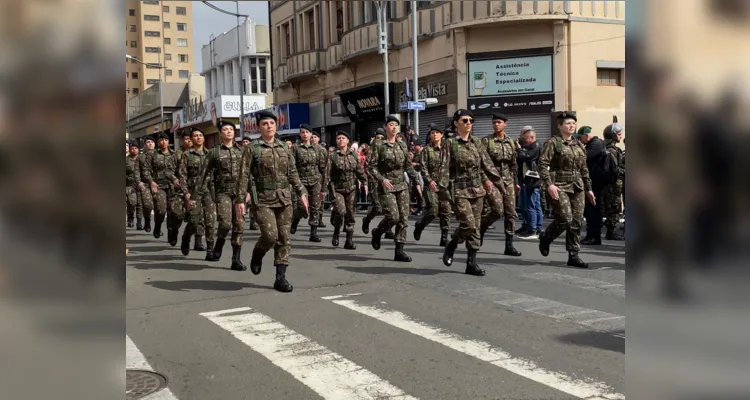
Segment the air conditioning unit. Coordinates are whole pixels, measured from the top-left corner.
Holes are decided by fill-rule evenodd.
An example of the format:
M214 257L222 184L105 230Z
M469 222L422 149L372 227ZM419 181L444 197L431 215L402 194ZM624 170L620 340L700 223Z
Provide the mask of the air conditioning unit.
M332 98L331 99L330 103L331 111L331 115L334 116L342 116L344 115L343 106L339 97L337 96Z

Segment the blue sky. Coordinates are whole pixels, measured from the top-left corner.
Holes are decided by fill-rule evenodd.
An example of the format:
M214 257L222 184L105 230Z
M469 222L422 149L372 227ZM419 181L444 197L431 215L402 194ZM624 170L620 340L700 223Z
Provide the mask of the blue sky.
M201 49L203 45L208 44L211 34L218 35L232 29L236 26L236 17L216 11L199 1L193 1L193 10L194 20L193 24L194 38L194 48L195 72L200 72L202 69ZM249 19L258 24L268 24L268 1L239 1L240 14L250 15ZM236 2L232 1L212 1L211 4L222 9L234 13L236 9ZM240 22L245 20L241 17Z

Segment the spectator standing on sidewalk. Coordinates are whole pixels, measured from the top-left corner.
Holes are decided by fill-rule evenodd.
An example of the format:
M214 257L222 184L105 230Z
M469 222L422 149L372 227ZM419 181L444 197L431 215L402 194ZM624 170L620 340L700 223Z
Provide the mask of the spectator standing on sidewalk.
M522 228L516 233L522 238L533 239L537 239L543 228L543 216L540 191L541 183L538 172L538 165L541 148L537 142L534 128L530 126L524 126L521 130L520 135L520 139L517 143L517 158L519 165L519 182L521 182L521 211L523 215L524 222Z

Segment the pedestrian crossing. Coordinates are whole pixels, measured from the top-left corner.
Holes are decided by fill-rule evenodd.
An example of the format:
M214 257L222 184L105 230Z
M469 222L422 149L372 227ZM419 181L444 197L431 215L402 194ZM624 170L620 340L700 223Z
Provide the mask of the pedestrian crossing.
M258 354L280 370L275 373L303 384L311 393L307 398L320 398L328 400L393 399L405 400L434 399L412 388L401 387L392 377L379 375L380 364L369 365L340 353L336 346L347 348L345 344L321 336L318 327L306 326L292 328L270 314L249 306L199 312L198 316L208 321L214 326L230 334L233 339L244 346L242 350ZM570 371L560 371L524 355L515 354L514 350L504 348L503 343L470 337L464 333L458 333L433 321L427 322L410 315L400 307L383 300L385 294L350 293L317 297L305 304L323 307L326 315L334 315L342 321L351 321L362 340L372 340L363 330L372 324L395 330L420 342L430 343L445 349L440 351L466 356L487 368L494 368L541 386L558 395L548 398L563 399L571 398L611 400L624 399L625 395L608 383ZM544 303L520 294L479 287L472 291L460 289L467 298L476 295L492 298L498 304L521 308L525 311L557 318L570 319L582 325L596 326L609 318L594 311L577 315L560 302L559 307L543 308ZM130 338L126 337L128 368L151 370L150 366ZM179 399L166 389L146 400L169 400ZM369 343L370 347L383 348L383 356L391 349L382 343ZM217 335L209 334L200 340L213 340ZM611 320L622 317L624 329L624 317L611 314ZM501 383L494 383L500 391L505 389ZM364 318L368 323L358 323L356 318ZM499 393L497 398L511 398ZM421 354L427 359L434 354ZM178 400L190 400L187 396Z

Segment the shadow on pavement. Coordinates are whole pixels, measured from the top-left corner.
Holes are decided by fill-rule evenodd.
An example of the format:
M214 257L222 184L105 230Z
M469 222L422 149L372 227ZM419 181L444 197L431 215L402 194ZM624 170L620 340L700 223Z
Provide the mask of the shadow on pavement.
M129 247L129 253L148 253L164 251L165 250L169 250L173 249L179 251L179 247L171 247L168 243L164 242L163 244L154 245L150 246L139 246ZM153 241L150 242L153 243Z
M357 250L347 250L339 249L339 252L335 254L309 254L299 255L299 258L303 258L307 260L318 260L327 261L334 260L338 261L357 262L364 262L371 261L375 258L348 254L344 252L352 252ZM294 254L291 255L294 257Z
M392 274L420 275L424 276L442 274L463 274L460 271L444 269L445 270L419 268L399 267L386 267L388 266L381 267L374 266L370 267L337 267L337 269L353 272L373 275Z
M586 332L581 332L556 336L556 340L560 342L580 346L592 347L625 354L625 347L626 343L624 338L614 336L608 333L593 331L588 331ZM615 333L624 334L624 331L621 330Z
M126 246L131 246L137 244L142 244L153 243L154 241L153 239L149 240L135 239L127 239L126 242Z
M164 270L187 271L214 270L229 270L229 267L220 267L196 264L180 263L141 263L133 265L133 268L140 270Z
M188 280L186 281L156 281L146 282L146 284L156 288L173 291L188 291L195 290L218 291L237 291L245 289L273 289L273 286L263 286L245 282L225 281L199 280Z

